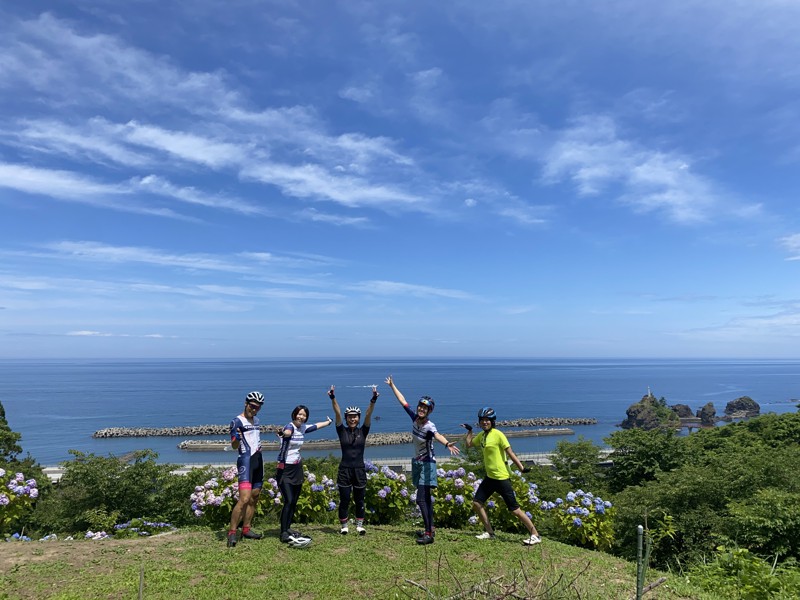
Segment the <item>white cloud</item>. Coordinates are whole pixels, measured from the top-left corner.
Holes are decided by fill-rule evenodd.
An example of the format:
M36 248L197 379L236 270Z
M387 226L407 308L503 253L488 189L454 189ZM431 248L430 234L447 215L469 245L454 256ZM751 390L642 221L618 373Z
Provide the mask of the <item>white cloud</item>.
M566 179L573 182L582 196L593 196L606 193L616 194L620 200L641 212L661 211L672 220L681 223L693 223L707 220L725 203L733 203L716 191L709 180L692 172L688 158L672 153L647 148L642 145L619 136L615 122L608 116L585 116L575 120L572 126L559 133L555 142L544 158L543 180L547 183L555 183Z
M349 217L324 213L313 208L308 208L297 213L300 218L316 222L320 222L340 226L352 226L361 227L369 225L369 219L365 217Z
M780 244L787 252L791 254L787 259L793 261L800 260L800 232L783 237L778 240Z
M474 300L475 298L472 294L459 290L443 288L437 288L428 286L381 280L363 281L356 285L350 286L350 289L374 294L392 296L434 297L445 298L460 300Z

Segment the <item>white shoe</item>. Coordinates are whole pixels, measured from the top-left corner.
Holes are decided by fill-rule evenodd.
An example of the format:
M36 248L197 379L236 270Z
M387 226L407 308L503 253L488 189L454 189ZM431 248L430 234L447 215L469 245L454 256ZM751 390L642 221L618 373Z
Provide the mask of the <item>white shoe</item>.
M476 539L484 540L491 539L495 539L495 533L483 532L483 533L479 535L475 535Z
M340 534L345 535L347 535L349 532L348 523L346 522L342 524L340 530Z
M530 546L541 543L541 538L536 535L532 535L528 538L524 539L522 543Z
M310 538L299 536L300 537L291 536L290 534L287 544L292 547L297 548L304 548L311 544L312 540Z
M366 533L366 529L361 525L357 525L356 530L359 536L364 536Z

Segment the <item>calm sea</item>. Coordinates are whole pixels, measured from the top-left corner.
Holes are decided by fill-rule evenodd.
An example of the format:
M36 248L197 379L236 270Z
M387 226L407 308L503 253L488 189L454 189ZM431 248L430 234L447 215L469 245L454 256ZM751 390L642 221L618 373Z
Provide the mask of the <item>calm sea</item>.
M332 414L326 390L335 383L340 404L366 406L374 383L382 393L374 414L373 431L408 431L410 422L383 380L390 373L410 403L426 394L437 400L433 420L443 433L461 432L459 422L474 422L477 409L492 404L501 419L532 417L594 417L599 424L574 428L575 436L511 439L516 452L550 451L559 439L575 440L579 434L600 444L624 417L626 408L650 390L670 404L685 403L695 410L711 400L721 415L726 403L745 394L757 401L765 412L793 412L800 396L800 361L724 360L513 360L435 359L425 360L340 359L336 360L0 360L0 395L11 429L21 433L23 450L46 466L70 459L69 449L105 455L145 448L156 450L164 463L233 462L232 452L190 452L176 449L182 438L92 439L92 432L107 427L162 427L227 423L240 411L247 391L261 390L268 400L260 416L262 423L286 424L295 405L309 405L313 422ZM405 457L411 453L407 446L368 447L367 458ZM322 438L336 438L331 427L314 434Z

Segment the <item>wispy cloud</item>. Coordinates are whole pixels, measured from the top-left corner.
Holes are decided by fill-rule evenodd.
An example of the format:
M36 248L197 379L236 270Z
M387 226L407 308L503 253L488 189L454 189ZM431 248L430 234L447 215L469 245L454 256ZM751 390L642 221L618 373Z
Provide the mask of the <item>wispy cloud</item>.
M360 227L369 226L370 220L365 217L349 217L325 213L312 208L307 208L297 213L299 218L311 221L326 223L339 226L353 226Z
M795 234L792 234L779 239L779 244L791 255L785 260L792 260L790 261L800 260L800 232Z
M642 212L664 212L671 220L681 223L693 223L707 220L729 200L720 194L709 180L692 172L689 158L666 151L651 149L619 135L615 122L611 117L591 115L576 119L572 126L560 132L550 150L546 153L543 171L544 183L554 183L566 180L572 181L582 196L594 196L611 191L623 202Z
M79 330L65 333L64 335L72 337L110 337L133 338L167 339L180 339L176 336L159 334L138 334L140 335L117 333L106 332L87 330Z
M349 289L380 295L393 296L403 296L403 295L423 298L428 297L433 297L446 298L460 300L474 300L477 298L470 293L459 290L435 287L382 280L374 280L370 281L365 281L355 285L349 286Z

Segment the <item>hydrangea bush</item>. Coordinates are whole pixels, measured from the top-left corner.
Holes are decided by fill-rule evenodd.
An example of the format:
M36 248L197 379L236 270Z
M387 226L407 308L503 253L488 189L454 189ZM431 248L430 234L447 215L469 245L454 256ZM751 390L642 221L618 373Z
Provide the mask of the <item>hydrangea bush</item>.
M518 502L537 527L559 540L595 549L608 550L613 540L613 508L611 503L582 490L567 493L566 500L560 498L550 501L540 498L537 485L527 481L519 471L513 471L509 477ZM396 472L385 466L380 468L367 461L366 509L368 522L372 524L397 523L414 514L415 491L410 490L406 474ZM479 531L481 525L472 508L474 494L481 482L474 473L458 468L446 470L441 468L437 471L438 486L434 493L435 520L438 526L459 529L471 527ZM196 517L205 519L210 526L222 526L228 522L232 508L238 500L238 487L235 468L230 467L196 488L190 498L191 508ZM328 523L335 521L338 499L336 482L324 474L321 478L305 469L305 476L295 515L297 523L317 522ZM524 533L524 528L517 517L508 510L501 498L495 495L486 504L487 513L494 528L501 531ZM282 506L282 498L277 482L272 478L265 481L256 515L277 514Z
M408 515L411 505L411 497L407 485L407 476L402 473L397 473L386 466L380 468L366 460L367 482L365 498L367 521L373 524L385 524L397 522Z
M238 490L237 471L234 466L220 471L218 475L209 479L202 485L196 486L194 492L190 495L191 509L195 516L203 519L210 524L220 525L230 519L230 514L233 507L238 501Z
M435 521L438 527L459 528L464 527L467 523L474 524L477 520L469 521L470 517L475 515L472 506L474 493L480 480L471 472L467 473L463 466L455 470L445 470L441 468L437 470L437 480L438 485L434 492L434 501Z
M556 525L565 536L566 540L580 546L602 550L609 550L613 541L613 506L610 502L579 489L566 495L566 502L558 497L555 502L542 502L542 508L550 512Z
M32 510L39 493L36 479L26 479L22 472L11 473L0 467L0 538L5 536L13 524L26 514Z
M318 480L316 475L304 468L304 480L294 515L294 520L299 523L320 522L333 522L333 512L337 507L338 494L336 482L324 475Z

